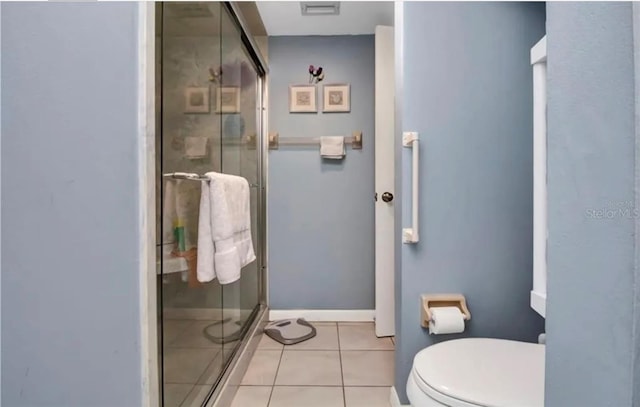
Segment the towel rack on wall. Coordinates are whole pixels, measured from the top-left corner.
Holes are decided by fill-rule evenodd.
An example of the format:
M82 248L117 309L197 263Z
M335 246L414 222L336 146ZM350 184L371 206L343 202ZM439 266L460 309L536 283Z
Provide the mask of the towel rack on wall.
M278 149L280 145L320 145L320 137L283 137L281 138L277 132L272 132L268 134L269 142L269 149ZM362 149L362 131L353 131L351 137L345 137L345 144L350 144L354 150L358 149Z
M163 177L175 179L180 179L198 181L209 181L208 177L204 175L199 175L195 173L173 172L175 173L171 173L163 174ZM259 187L259 184L251 184L250 182L249 186L253 188Z

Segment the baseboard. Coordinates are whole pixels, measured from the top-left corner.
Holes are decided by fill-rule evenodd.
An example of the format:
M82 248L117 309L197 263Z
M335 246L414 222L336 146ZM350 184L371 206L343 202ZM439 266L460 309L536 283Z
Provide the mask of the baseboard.
M409 405L404 405L400 403L399 397L394 386L392 386L390 392L390 401L391 407L412 407Z
M324 322L322 321L335 322L370 322L374 321L375 314L375 310L309 310L302 309L298 310L270 310L269 315L269 319L270 321L293 318L303 318L309 321Z

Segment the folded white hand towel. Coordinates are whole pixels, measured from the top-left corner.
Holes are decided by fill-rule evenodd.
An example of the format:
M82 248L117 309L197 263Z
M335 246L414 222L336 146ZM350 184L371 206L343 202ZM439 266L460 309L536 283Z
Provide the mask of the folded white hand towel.
M346 153L345 151L344 136L324 136L320 138L320 154L322 158L333 159L343 159Z
M187 158L192 159L197 159L202 158L206 156L207 148L207 137L199 137L189 136L185 138L185 154Z
M248 181L241 177L211 172L206 174L210 181L202 183L198 241L198 261L197 274L199 282L206 282L218 277L220 284L228 284L238 280L242 268L256 259L251 236L250 203L250 191Z

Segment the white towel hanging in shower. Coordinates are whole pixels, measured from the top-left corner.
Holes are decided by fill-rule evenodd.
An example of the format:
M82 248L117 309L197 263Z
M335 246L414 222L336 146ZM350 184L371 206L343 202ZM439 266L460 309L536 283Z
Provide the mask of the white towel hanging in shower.
M217 278L220 284L228 284L238 280L242 268L256 259L252 242L250 212L250 191L248 182L245 178L222 173L210 172L206 174L210 181L202 183L199 220L198 243L197 277L200 282L207 282Z

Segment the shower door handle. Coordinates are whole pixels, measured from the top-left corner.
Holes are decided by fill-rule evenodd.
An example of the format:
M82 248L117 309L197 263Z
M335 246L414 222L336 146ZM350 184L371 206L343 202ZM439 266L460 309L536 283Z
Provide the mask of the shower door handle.
M418 226L419 194L419 137L417 132L403 132L402 143L403 147L412 148L412 225L408 228L403 228L402 233L403 243L411 244L412 243L418 243L419 239Z

